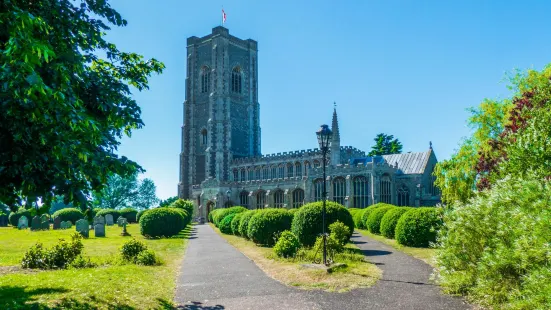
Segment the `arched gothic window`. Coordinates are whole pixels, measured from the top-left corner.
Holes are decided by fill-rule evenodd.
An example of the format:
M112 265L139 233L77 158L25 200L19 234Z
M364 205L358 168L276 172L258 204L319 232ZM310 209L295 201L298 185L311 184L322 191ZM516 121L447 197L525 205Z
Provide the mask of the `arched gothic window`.
M284 178L285 171L285 167L282 163L278 168L278 178Z
M266 180L270 178L269 175L269 168L267 166L263 166L262 169L262 180Z
M297 162L295 164L295 176L300 177L302 177L302 168L301 163Z
M343 177L338 177L333 180L333 201L334 201L342 205L346 204L345 203L346 191L346 181Z
M201 68L201 93L208 93L210 90L210 75L211 71L209 67L205 66Z
M233 180L235 181L239 181L238 171L237 169L233 169Z
M319 201L323 200L323 179L316 179L314 182L314 199L315 201Z
M241 93L241 80L242 82L241 69L238 67L234 67L232 71L232 77L231 82L232 87L231 88L232 92L237 93Z
M294 190L292 196L293 200L292 204L293 208L298 208L304 205L304 190L299 188Z
M248 171L248 177L247 181L251 181L254 180L254 172L253 168L249 168Z
M240 180L241 182L245 182L246 178L246 171L245 169L241 169L240 176L241 177Z
M381 176L380 185L380 202L390 204L391 202L391 181L390 176L386 175Z
M277 208L283 208L284 206L284 193L282 190L278 190L273 194L274 196L274 207Z
M256 208L258 209L262 209L265 207L266 201L266 192L264 191L258 191L256 195Z
M293 177L294 173L293 172L293 166L294 168L293 164L289 163L287 166L287 177Z
M306 161L304 164L304 175L307 176L309 175L309 170L311 166L310 162Z
M369 189L369 185L368 180L365 176L359 176L353 179L353 200L354 208L364 208L368 206Z
M248 209L250 208L249 201L249 192L245 191L242 191L240 194L240 205Z
M201 141L202 145L207 145L208 140L207 135L207 131L206 129L202 129L201 134Z
M270 175L272 179L278 178L277 177L277 168L275 165L271 167L271 175Z
M410 205L409 200L409 190L406 185L403 185L397 190L398 206L408 206Z
M256 167L255 172L255 178L256 180L260 180L261 178L260 173L261 175L261 169L260 167Z
M321 164L319 160L314 160L313 162L314 168L318 168L321 167Z

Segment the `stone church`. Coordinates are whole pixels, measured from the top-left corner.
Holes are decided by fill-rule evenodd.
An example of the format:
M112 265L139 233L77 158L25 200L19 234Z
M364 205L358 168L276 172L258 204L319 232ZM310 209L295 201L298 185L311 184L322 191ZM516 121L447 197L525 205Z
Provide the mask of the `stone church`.
M281 208L296 208L306 203L322 199L322 155L320 149L311 149L262 155L258 94L258 43L251 39L243 40L229 34L229 30L220 26L212 29L212 33L201 38L193 36L187 39L187 67L180 161L180 181L178 187L178 197L194 201L196 216L205 217L215 208L239 205L252 209L272 207ZM333 112L331 127L333 134L327 165L327 185L328 199L350 208L362 208L380 202L404 206L423 206L434 205L440 201L440 194L434 184L433 170L437 161L432 146L424 152L387 155L370 157L363 151L351 146L341 146L336 108Z

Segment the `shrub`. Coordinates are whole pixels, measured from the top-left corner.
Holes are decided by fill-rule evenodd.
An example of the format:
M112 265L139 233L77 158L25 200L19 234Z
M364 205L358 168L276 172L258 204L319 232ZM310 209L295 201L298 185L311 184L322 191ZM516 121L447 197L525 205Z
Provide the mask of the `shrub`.
M238 213L230 213L220 221L219 226L220 231L225 234L232 234L232 227L231 225L232 221L237 214Z
M154 208L156 209L151 209L140 217L140 231L142 235L149 237L167 237L177 235L180 231L184 229L186 225L183 210L171 208Z
M328 253L338 253L342 252L343 248L339 243L334 237L335 236L329 236L326 241L326 246ZM315 243L313 247L314 252L314 256L318 256L318 257L322 255L323 240L323 236L319 236L318 238L317 236Z
M91 261L90 258L84 258L83 256L79 255L67 266L67 268L74 269L90 268L94 268L97 267L97 264Z
M71 241L67 243L64 239L60 239L59 242L50 249L44 249L41 243L38 243L31 247L25 254L22 260L22 268L39 269L65 269L81 254L83 249L82 238L79 233L74 233L71 237Z
M26 208L21 207L17 212L11 212L8 218L9 223L13 226L16 227L17 227L19 219L23 216L26 216L29 222L28 222L30 227L32 218L30 211L25 209Z
M297 208L291 208L293 209L289 209L288 212L294 215L299 209Z
M140 252L137 256L135 260L135 263L139 265L151 266L160 264L159 263L159 261L154 251L149 249Z
M329 227L330 236L335 239L340 246L343 247L348 243L350 237L349 232L349 228L341 222L339 221L335 221L337 222L332 223Z
M395 228L398 221L403 214L413 208L407 207L396 207L386 212L381 220L380 229L381 234L387 238L391 239L395 239Z
M127 219L128 223L136 223L137 221L137 215L138 211L134 209L130 208L125 208L120 210L120 215Z
M137 256L143 251L147 250L147 246L142 242L133 238L133 239L130 240L126 242L121 246L120 251L121 255L125 260L134 262Z
M292 223L292 227L291 231L297 236L302 245L311 246L315 243L317 236L322 233L322 202L312 202L314 203L309 203L299 209L295 214ZM327 232L329 225L337 221L340 221L349 228L348 239L352 235L354 228L354 224L351 215L345 207L335 202L327 201L325 229Z
M233 235L240 236L239 230L239 226L241 221L241 217L243 216L244 212L240 212L242 213L237 213L234 217L231 223L231 230Z
M184 220L184 227L185 227L191 222L192 218L190 214L185 210L181 208L170 208L171 210L175 210L175 211L180 213L183 216Z
M395 237L397 242L403 245L415 247L428 247L431 242L435 242L438 229L439 229L442 223L441 214L441 210L433 207L423 207L419 208L413 208L402 215L398 221L395 230Z
M244 207L238 206L235 207L218 209L216 209L221 211L219 211L214 210L217 212L213 215L214 224L218 227L220 221L228 215L232 213L238 213L243 212L248 210Z
M362 221L362 217L364 213L367 209L361 209L357 212L354 213L356 214L351 214L353 218L355 228L361 229L365 229L365 222Z
M446 290L452 293L468 294L472 300L493 309L549 309L551 305L551 256L548 248L551 243L551 183L528 175L525 179L509 177L497 182L491 189L481 193L466 203L456 203L444 215L444 225L438 235L438 248L436 258L438 275L442 284Z
M373 205L372 205L364 209L364 212L363 212L361 221L364 228L367 229L367 222L368 218L372 212L376 209L380 207L387 206L392 206L392 205L384 203L378 203Z
M286 258L295 256L297 252L300 247L300 243L297 237L293 233L288 230L284 230L281 234L278 240L273 249L274 253L279 257L284 257Z
M182 209L186 211L188 215L192 216L193 214L194 209L193 202L189 200L178 199L169 205L169 207Z
M53 219L60 217L62 222L63 221L70 221L74 224L79 220L84 218L84 214L78 209L74 208L66 208L56 211L52 216Z
M149 211L149 209L146 209L139 211L136 216L136 222L139 223L140 219L145 213L145 212Z
M207 218L208 222L214 223L213 222L213 215L214 215L216 210L209 212Z
M121 216L121 212L119 210L109 209L98 209L100 210L96 211L95 216L104 216L104 218L107 214L111 214L113 216L113 220L116 224L117 219Z
M272 246L275 244L278 235L285 230L290 230L293 216L284 209L266 209L255 213L250 220L248 225L247 236L255 243L268 246Z
M244 211L241 218L239 226L239 234L247 239L248 239L248 225L252 217L256 212L256 210L249 210L245 212Z
M381 206L383 207L379 207L376 209L371 211L366 223L366 226L371 233L376 234L380 234L380 227L381 221L383 217L388 211L393 209L397 207L391 206Z

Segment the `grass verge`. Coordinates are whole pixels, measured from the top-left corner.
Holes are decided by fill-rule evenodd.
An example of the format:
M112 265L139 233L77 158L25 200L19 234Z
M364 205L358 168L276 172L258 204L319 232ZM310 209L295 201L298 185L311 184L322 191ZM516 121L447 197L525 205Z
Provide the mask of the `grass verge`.
M61 237L68 241L75 229L32 232L28 230L19 230L12 228L0 228L0 292L0 309L160 309L171 308L174 295L176 277L191 228L191 226L173 238L150 240L143 238L139 232L139 225L133 224L126 227L132 237L120 237L121 228L114 226L106 227L106 238L95 238L92 231L89 238L83 240L84 248L84 256L101 265L95 268L43 271L38 271L18 268L20 261L27 249L37 242L43 243L45 247L52 247ZM163 263L161 266L140 266L122 262L118 254L119 249L122 244L133 237L146 243L149 248L155 251Z
M332 273L328 273L324 270L319 270L302 267L303 264L311 263L311 261L300 261L278 258L273 255L272 248L266 247L259 247L252 242L240 237L223 234L214 225L210 224L212 228L233 246L240 251L250 259L254 261L256 265L272 278L287 285L303 289L320 289L325 291L340 292L345 292L357 288L363 288L372 286L381 277L381 270L374 265L368 262L362 257L358 260L359 256L354 254L360 253L358 249L351 245L347 250L348 254L344 254L337 257L335 262L346 263L347 267L338 269Z
M431 248L421 248L409 247L398 244L396 240L392 239L388 239L383 236L374 234L366 230L360 229L355 229L363 235L367 236L378 241L388 245L398 250L416 258L419 259L432 266L435 267L434 255L436 250Z

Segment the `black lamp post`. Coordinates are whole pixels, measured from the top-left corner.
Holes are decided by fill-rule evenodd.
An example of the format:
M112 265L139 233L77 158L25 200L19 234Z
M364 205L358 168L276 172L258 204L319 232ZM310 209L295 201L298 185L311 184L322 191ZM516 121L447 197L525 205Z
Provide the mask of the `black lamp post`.
M231 190L227 190L226 193L227 199L226 206L224 207L228 208L226 207L231 207L230 202L231 192L232 194Z
M332 131L329 129L328 125L323 124L320 128L316 133L318 141L323 158L322 165L323 163L323 198L322 221L322 226L323 248L323 264L327 266L327 254L326 241L327 235L325 230L326 204L327 193L326 186L326 161L327 153L331 144Z

